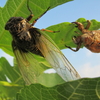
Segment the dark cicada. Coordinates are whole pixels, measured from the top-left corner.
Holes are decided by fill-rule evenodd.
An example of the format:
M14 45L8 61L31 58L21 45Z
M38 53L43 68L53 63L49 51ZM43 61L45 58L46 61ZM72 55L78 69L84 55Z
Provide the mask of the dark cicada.
M85 29L83 25L83 24L79 22L72 22L74 23L78 26L75 27L79 27L78 28L83 34L76 37L75 35L73 38L73 40L76 45L77 45L76 50L75 50L68 46L65 46L72 50L76 52L77 51L79 50L82 45L84 45L86 48L95 53L100 53L100 30L94 30L92 31L88 30L91 24L91 23L88 19L87 22L88 23Z
M39 55L40 56L46 59L49 63L57 72L62 78L66 81L72 80L80 78L79 74L77 72L72 66L62 53L57 46L49 36L42 31L51 31L49 30L43 29L41 30L33 26L40 17L48 11L50 7L41 15L41 16L33 21L34 22L30 24L29 21L32 19L33 15L32 13L25 19L21 17L11 17L8 21L5 26L5 29L9 31L12 36L13 39L12 44L13 49L16 59L17 60L20 71L27 85L28 84L34 83L35 77L38 77L43 69L41 65L35 58L33 54ZM28 8L30 12L32 11Z

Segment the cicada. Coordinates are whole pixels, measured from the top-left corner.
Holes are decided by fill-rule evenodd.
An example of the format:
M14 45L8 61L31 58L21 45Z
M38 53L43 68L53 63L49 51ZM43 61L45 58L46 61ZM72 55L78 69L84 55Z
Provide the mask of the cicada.
M33 54L40 56L47 60L47 61L57 72L62 78L66 81L72 80L80 78L79 74L77 72L73 67L62 53L54 42L44 31L54 32L56 31L52 31L44 29L39 29L34 27L34 25L39 18L47 12L50 8L49 6L46 11L39 17L36 19L31 23L28 22L33 18L33 16L32 12L29 7L28 5L29 12L30 10L30 15L25 19L22 17L11 17L7 22L5 26L5 30L8 30L12 36L13 39L12 44L13 51L15 55L18 65L19 68L24 80L25 81L27 85L34 83L35 77L38 77L41 73L42 69L43 70L42 66L39 62L34 56Z
M74 23L78 26L75 27L79 27L78 28L82 33L83 34L76 37L75 35L72 39L76 45L77 45L76 50L75 50L70 47L65 45L67 47L72 50L76 52L77 51L79 50L82 45L84 45L86 48L95 53L100 53L100 30L91 30L93 31L88 30L91 24L91 21L89 20L87 20L87 25L85 28L84 25L82 23L78 22L72 22ZM80 34L79 32L78 34Z

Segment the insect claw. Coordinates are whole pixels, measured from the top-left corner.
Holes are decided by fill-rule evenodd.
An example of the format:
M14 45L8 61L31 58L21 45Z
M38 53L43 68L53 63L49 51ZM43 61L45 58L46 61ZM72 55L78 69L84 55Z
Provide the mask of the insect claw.
M66 45L65 46L65 47L70 48L72 48Z
M74 27L78 27L77 22L72 22L70 23L77 25Z
M70 22L73 23L77 23L75 22Z
M79 32L75 31L74 30L75 33L80 34Z
M59 32L61 31L54 31L45 29L41 29L41 31L45 31L54 33Z
M87 27L86 25L85 29L89 29L90 25L91 25L91 21L89 20L87 20Z
M52 31L55 33L59 32L61 31Z
M78 38L75 36L73 36L73 38Z
M80 25L81 27L82 23L78 22L73 22L71 23L75 24L79 26Z
M47 12L50 8L50 5L47 9Z
M79 23L77 22L70 22L77 25Z
M89 20L86 21L89 23L91 23L91 21Z

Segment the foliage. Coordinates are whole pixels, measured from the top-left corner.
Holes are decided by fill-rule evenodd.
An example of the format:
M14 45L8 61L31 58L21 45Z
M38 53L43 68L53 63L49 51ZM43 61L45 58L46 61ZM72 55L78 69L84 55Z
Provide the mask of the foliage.
M15 98L18 100L99 100L100 98L100 81L99 83L100 78L92 79L87 78L74 81L70 82L64 82L56 73L50 74L45 74L47 73L41 74L41 76L36 80L38 80L38 84L33 84L29 86L24 86L24 82L21 75L19 71L15 59L14 62L14 66L11 66L8 62L3 56L1 59L0 57L0 100L15 100ZM6 4L3 8L0 8L0 30L1 28L0 35L0 48L4 51L10 55L14 57L14 55L12 51L11 44L12 39L11 36L7 30L6 32L4 28L8 19L13 16L21 16L25 18L29 15L29 12L26 6L26 4L27 0L8 0ZM70 47L75 47L75 45L72 41L72 36L74 36L75 32L73 31L78 31L74 24L68 22L64 22L59 24L48 27L47 29L54 30L60 30L60 32L52 34L51 34L48 32L46 32L54 41L59 47L60 49L64 49L65 48L64 44L72 46ZM34 10L34 19L38 17L40 15L49 7L51 9L57 6L67 2L72 1L73 0L30 0L30 4L29 4L32 10L33 12ZM92 24L90 28L90 30L99 29L100 23L100 22L99 22L95 20L91 20ZM87 24L86 19L82 18L81 18L76 21L82 22L85 26ZM45 61L40 61L40 63L44 62ZM42 65L45 67L47 66ZM42 5L41 3L42 1ZM17 93L17 97L16 95Z
M86 78L88 79L81 79L76 81L64 83L64 84L53 86L55 87L45 87L39 84L33 84L29 86L24 87L21 91L22 92L18 93L17 99L20 100L33 100L31 99L38 100L99 100L100 98L100 78L92 79Z

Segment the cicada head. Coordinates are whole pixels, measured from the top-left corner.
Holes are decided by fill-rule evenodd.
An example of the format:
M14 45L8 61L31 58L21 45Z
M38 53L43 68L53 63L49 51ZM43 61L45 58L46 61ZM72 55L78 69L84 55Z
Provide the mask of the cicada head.
M27 20L21 17L11 17L8 21L5 26L5 30L9 30L9 31L13 36L13 34L17 34L23 32L25 29L26 31L29 25L30 27L30 25Z

